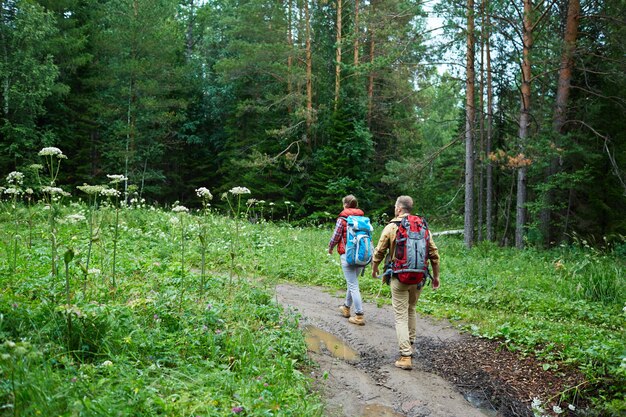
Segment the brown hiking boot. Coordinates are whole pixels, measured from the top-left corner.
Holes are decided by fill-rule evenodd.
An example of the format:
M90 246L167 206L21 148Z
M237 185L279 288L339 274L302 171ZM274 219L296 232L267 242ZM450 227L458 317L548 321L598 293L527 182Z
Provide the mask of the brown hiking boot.
M344 305L341 305L339 308L340 312L343 317L348 318L351 316L350 309L350 308Z
M365 323L364 319L363 314L358 315L358 313L356 316L350 317L348 321L353 324L360 325L364 325Z
M407 370L411 370L412 368L412 361L410 356L401 356L399 360L395 362L395 366L399 368Z

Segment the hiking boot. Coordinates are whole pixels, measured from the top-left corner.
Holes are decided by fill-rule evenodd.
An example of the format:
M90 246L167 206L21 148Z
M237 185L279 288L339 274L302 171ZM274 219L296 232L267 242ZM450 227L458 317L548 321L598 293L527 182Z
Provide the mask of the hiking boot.
M399 368L407 370L411 370L412 368L412 361L410 356L401 356L400 359L395 362L395 366Z
M348 321L353 324L360 325L364 325L365 323L364 319L363 314L357 314L356 316L350 317Z
M350 309L350 308L344 305L341 305L339 308L340 312L343 317L348 318L351 316Z

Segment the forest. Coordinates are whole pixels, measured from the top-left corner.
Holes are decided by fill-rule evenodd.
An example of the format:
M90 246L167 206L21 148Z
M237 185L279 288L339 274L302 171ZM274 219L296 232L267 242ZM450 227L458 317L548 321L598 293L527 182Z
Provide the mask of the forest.
M363 382L377 404L366 401L362 390L354 391L353 407L384 406L396 415L466 416L466 412L442 412L438 399L416 389L405 402L388 383L420 380L439 389L449 407L453 394L469 413L516 417L622 417L626 411L626 139L626 2L615 0L1 0L0 15L0 416L328 416L330 381L346 387L338 375L347 370ZM442 286L436 291L427 285L417 305L419 319L434 325L417 337L414 373L395 370L390 287L366 275L359 278L367 313L367 326L350 326L339 320L336 307L320 308L321 299L333 304L346 285L339 261L326 251L343 195L354 194L374 225L373 240L379 237L398 195L412 195L416 213L427 218L441 254ZM313 359L304 326L321 311L319 329L358 350L363 360L353 364L331 358L329 371ZM308 315L278 301L287 293L312 305ZM437 328L442 328L458 339L440 340Z
M369 212L379 217L388 212L396 195L412 194L419 212L444 224L464 228L467 247L483 239L521 248L527 245L548 246L583 238L598 246L617 243L626 231L625 114L625 8L622 0L590 1L462 1L140 0L3 0L0 12L0 83L0 172L23 171L32 181L37 149L56 145L69 157L59 180L74 195L78 185L106 183L106 174L124 174L124 199L140 198L155 204L192 203L195 189L204 185L219 195L235 186L247 186L260 203L273 200L275 216L314 224L333 219L342 196L353 192ZM225 208L218 198L212 204Z

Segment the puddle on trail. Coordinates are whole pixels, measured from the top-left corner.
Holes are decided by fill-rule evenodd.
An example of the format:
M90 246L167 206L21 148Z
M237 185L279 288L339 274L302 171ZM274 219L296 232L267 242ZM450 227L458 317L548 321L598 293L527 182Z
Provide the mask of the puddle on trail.
M366 405L361 416L362 417L403 417L403 415L397 413L391 408L384 406L376 404Z
M479 410L483 414L488 417L498 417L498 412L492 408L490 402L482 395L477 394L472 392L465 394L464 396L467 401Z
M316 353L323 353L323 346L331 355L336 358L345 360L349 362L357 362L360 358L358 352L346 345L345 342L333 335L312 325L308 325L304 327L306 344L310 350Z

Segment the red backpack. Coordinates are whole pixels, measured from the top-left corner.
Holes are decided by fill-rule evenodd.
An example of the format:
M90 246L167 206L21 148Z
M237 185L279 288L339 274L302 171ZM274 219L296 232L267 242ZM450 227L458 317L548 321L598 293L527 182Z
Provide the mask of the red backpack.
M428 242L430 238L430 233L426 221L420 217L415 215L409 215L398 222L398 228L396 235L395 258L392 264L393 273L402 283L410 285L417 284L423 286L425 282L425 278L430 277L428 266Z

